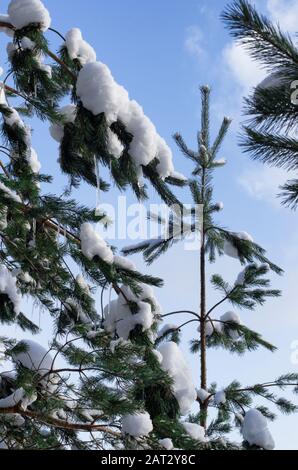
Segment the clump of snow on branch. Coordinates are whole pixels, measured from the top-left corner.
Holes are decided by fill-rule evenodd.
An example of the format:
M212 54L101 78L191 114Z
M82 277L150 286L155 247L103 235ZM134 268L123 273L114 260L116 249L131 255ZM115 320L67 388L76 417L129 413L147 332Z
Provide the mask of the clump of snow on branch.
M88 295L90 295L90 289L89 285L85 279L82 274L78 274L80 275L77 275L76 280L77 283L84 292Z
M111 351L113 355L118 347L119 348L127 346L131 346L131 342L129 341L124 340L123 338L119 338L118 340L111 341L110 344L110 351Z
M224 159L220 159L213 161L212 165L215 167L221 167L226 165L226 160Z
M133 135L133 139L130 145L129 152L137 167L146 166L156 158L159 160L157 168L160 177L164 178L172 175L174 170L171 151L164 139L161 138L152 122L145 114L141 106L135 101L130 99L127 90L116 82L109 68L104 64L100 62L92 62L85 65L80 72L77 81L77 94L80 98L84 107L96 115L104 112L109 125L118 120L120 120L126 127L127 131Z
M108 149L109 153L113 156L118 159L120 158L124 150L124 146L123 145L120 141L117 135L109 129L108 129L107 133L108 141L107 140Z
M210 397L210 393L208 392L204 389L198 389L197 392L197 396L202 403L203 403Z
M12 271L12 275L22 282L26 283L27 284L31 284L32 286L36 286L36 281L32 278L28 272L21 271L23 270L19 268L17 268Z
M148 436L153 429L153 425L150 416L147 412L140 413L129 415L124 415L122 422L122 430L123 434L128 434L136 438Z
M140 300L148 300L153 304L155 313L158 314L161 312L161 307L158 302L154 293L154 291L152 287L148 285L143 283L139 283L138 286L139 291L137 296L128 286L122 286L122 291L127 299L133 302L136 302Z
M262 415L260 411L256 409L250 409L245 415L242 427L242 433L245 440L251 445L255 445L260 447L266 450L270 450L274 449L275 445L273 438L268 428L267 422L266 418Z
M138 325L142 326L143 331L149 330L152 326L154 318L151 305L149 303L140 301L137 303L138 313L133 314L125 298L120 294L117 299L112 301L105 309L105 315L104 328L109 333L116 333L121 339L127 340L131 332Z
M217 405L225 404L226 402L226 395L224 390L222 390L215 393L214 400Z
M11 1L8 7L8 13L10 21L16 29L21 29L31 24L39 24L42 30L45 31L49 28L51 23L51 19L48 11L40 0L11 0Z
M102 238L94 229L90 223L84 223L81 227L80 235L81 243L81 249L84 255L90 260L97 256L107 263L112 264L114 260L114 256L112 250Z
M161 353L157 350L153 349L152 352L154 355L159 364L161 364L163 359L163 357Z
M103 414L102 410L94 409L82 409L81 408L80 413L88 422L93 422L97 419Z
M20 198L16 193L16 192L7 187L3 182L0 182L0 191L2 191L5 195L6 196L18 203L20 203L22 202Z
M0 219L0 230L2 230L2 231L6 229L8 225L7 216L7 209L8 208L4 207L1 212Z
M65 40L65 45L67 49L69 55L72 60L77 59L82 65L86 65L88 63L96 61L96 53L92 46L83 39L81 31L77 28L73 28L66 33Z
M170 333L178 330L178 328L176 324L166 324L159 330L158 334L158 338L161 338L165 336Z
M189 434L192 439L202 442L206 442L207 440L205 436L205 429L201 426L197 424L188 422L183 422L182 424L187 433L188 434Z
M226 255L236 259L240 258L239 257L239 253L237 249L229 240L225 240L224 245L224 252ZM232 234L238 238L242 240L248 241L252 243L254 242L253 238L246 232L241 232L237 233Z
M70 104L63 107L58 111L62 118L63 123L62 124L54 123L50 126L49 130L51 135L53 139L60 143L62 140L64 136L64 124L70 123L74 123L76 118L76 106L71 104Z
M7 268L6 266L2 265L0 267L0 290L1 294L5 294L8 296L14 307L14 311L17 316L20 313L21 295L16 285L16 278L12 276L11 272Z
M114 258L114 263L119 267L126 270L136 271L136 266L133 262L128 259L118 255L115 255Z
M71 313L75 312L77 320L80 320L81 324L88 325L91 329L92 325L92 321L86 314L83 310L81 306L75 300L70 297L66 299L65 304L67 310Z
M12 394L2 399L0 399L0 408L11 408L17 405L18 405L22 408L21 409L25 410L33 403L37 400L37 395L33 394L30 396L25 392L23 388L18 388L20 389L15 390ZM16 416L18 415L13 415Z
M173 380L173 384L172 386L173 392L179 404L180 410L182 415L186 415L195 401L197 396L197 393L193 383L190 368L185 360L181 351L176 343L172 342L168 342L160 345L159 351L162 355L163 359L161 365L162 369L166 371Z
M22 348L24 350L16 352L12 354L12 358L15 363L19 364L28 369L37 372L41 378L45 376L40 382L43 385L50 391L56 390L58 378L56 374L50 372L54 369L54 361L49 351L39 344L31 340L22 340L17 346Z
M222 211L224 208L224 203L220 201L221 202L216 203L215 206L216 210L218 211Z
M165 448L167 450L173 450L174 446L172 440L169 438L165 438L160 440L159 441L159 445L160 443L161 447Z
M116 299L109 303L105 308L105 316L104 327L107 332L111 334L115 333L122 339L127 340L131 332L138 325L142 326L142 330L152 334L154 333L150 330L154 323L157 316L161 313L161 308L154 294L153 289L149 286L142 283L138 284L138 295L134 294L128 286L121 286L121 292ZM138 311L133 313L132 312L128 302L132 302L136 304Z
M40 70L44 71L48 76L50 79L52 76L52 68L51 66L44 63L44 56L41 52L34 53L34 58L36 61ZM23 50L29 50L34 51L36 44L29 38L25 36L24 36L21 41L21 45ZM11 49L11 54L13 54L17 51L12 48Z
M0 92L0 104L5 107L8 114L3 114L3 117L6 124L11 127L17 126L17 127L21 128L24 134L24 143L27 148L26 155L26 159L33 173L38 174L41 168L41 165L38 159L38 156L36 152L31 146L31 131L30 127L25 124L16 110L8 105L7 102L5 92L2 85ZM18 154L13 154L14 158L18 158ZM22 202L17 195L18 202Z
M41 168L41 164L39 160L38 161L38 156L35 150L31 147L31 148L27 157L27 160L30 167L33 173L38 174Z
M240 337L240 335L236 329L232 327L229 328L229 323L230 323L236 326L238 325L242 325L241 319L238 313L233 311L229 311L222 315L219 320L213 319L208 319L205 324L205 336L208 337L212 336L214 332L220 334L224 334L224 325L225 327L225 331L229 336L232 340L237 341ZM197 329L200 331L200 328Z
M244 285L245 281L245 279L247 270L246 268L239 273L235 282L235 286L239 286Z
M220 317L221 322L227 323L231 323L237 325L241 325L241 319L238 313L237 313L233 311L229 311ZM236 341L239 337L240 336L237 330L230 328L228 328L228 334L232 340Z

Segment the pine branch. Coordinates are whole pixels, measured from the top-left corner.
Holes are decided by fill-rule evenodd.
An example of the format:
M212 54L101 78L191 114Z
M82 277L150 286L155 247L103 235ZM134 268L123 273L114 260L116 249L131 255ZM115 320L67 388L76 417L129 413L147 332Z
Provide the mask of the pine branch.
M221 16L227 27L230 31L233 37L238 40L247 48L254 59L261 62L270 69L274 68L279 70L293 62L298 65L298 52L289 35L282 33L279 27L274 27L272 23L263 15L259 15L256 9L245 0L238 0L227 6Z
M121 437L121 433L114 431L108 427L102 425L79 423L73 423L54 418L50 416L45 416L39 413L32 411L28 410L24 410L18 405L8 408L0 408L0 415L6 415L17 414L21 416L29 418L34 419L38 422L42 423L46 425L60 429L71 430L82 432L100 432L105 433L111 435L115 437Z
M245 152L250 152L253 159L278 167L283 168L289 171L298 169L298 142L295 138L286 136L257 131L245 126L243 127L245 134L241 141L241 145L244 149Z
M285 184L281 187L282 191L279 195L282 199L282 204L293 209L296 209L298 204L298 180L290 180Z
M177 145L183 154L188 158L197 163L198 163L199 157L197 153L189 149L183 138L180 133L175 133L173 136L174 139Z
M214 142L210 151L210 153L212 160L215 158L222 144L232 122L230 118L225 117L223 120L221 127L217 136Z

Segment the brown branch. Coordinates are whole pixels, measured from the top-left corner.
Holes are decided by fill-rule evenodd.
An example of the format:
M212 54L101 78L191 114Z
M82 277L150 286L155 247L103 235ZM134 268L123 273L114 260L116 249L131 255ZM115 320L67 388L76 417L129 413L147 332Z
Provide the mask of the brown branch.
M90 424L80 423L73 423L48 416L45 417L33 411L20 409L20 405L16 405L8 408L0 408L0 415L5 414L5 415L14 414L18 414L24 417L31 418L50 426L62 429L74 430L82 432L91 432L91 431L107 433L115 437L121 437L121 433L114 431L108 427L101 425Z
M223 298L218 302L211 308L208 311L205 318L206 320L214 310L223 303L230 298L230 295L235 291L238 286L235 286L231 291L227 293L225 297Z
M31 103L30 99L15 89L5 84L4 83L4 88L8 91L19 96L23 99Z
M52 52L48 50L47 51L46 50L47 54L50 57L62 67L71 77L74 81L76 80L76 76L68 67L57 55Z
M4 27L8 29L14 30L15 29L13 25L11 23L7 23L2 21L0 23L0 27Z
M7 178L9 178L9 175L5 167L5 166L1 160L0 161L0 166L4 173Z

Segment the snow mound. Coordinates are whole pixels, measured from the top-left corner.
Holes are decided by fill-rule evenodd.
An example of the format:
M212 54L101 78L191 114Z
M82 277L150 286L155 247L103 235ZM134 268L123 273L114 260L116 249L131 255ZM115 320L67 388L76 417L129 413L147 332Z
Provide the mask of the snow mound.
M218 201L215 205L216 210L221 211L224 209L224 204L221 200L219 203Z
M31 370L36 371L43 375L49 372L53 367L53 359L48 351L44 347L37 343L31 340L22 340L17 346L23 345L27 350L17 353L13 354L13 358L15 362L20 364L24 367Z
M143 283L139 283L138 286L139 292L136 296L128 286L122 286L121 290L127 299L133 302L143 301L148 299L153 306L155 315L157 315L161 314L162 310L160 305L154 293L154 291L152 287L148 285Z
M159 331L158 334L158 338L162 338L164 336L168 333L176 331L178 331L178 328L176 324L172 324L168 323L169 324L165 324Z
M114 256L112 250L97 232L95 231L90 223L84 223L81 227L80 237L81 241L81 249L84 255L90 260L97 256L107 263L112 264L114 260Z
M116 255L115 257L114 255L114 263L119 267L126 270L136 271L136 265L131 261L124 257Z
M129 132L133 135L133 139L130 145L129 152L136 166L141 169L141 165L147 165L156 158L159 160L157 170L161 178L166 178L174 173L171 150L166 143L157 132L156 128L149 118L145 115L141 106L135 101L130 99L127 90L116 82L109 68L104 64L100 62L92 62L85 65L80 72L77 81L77 94L80 98L84 107L96 115L104 112L108 123L110 125L119 119L123 122Z
M69 55L72 60L77 59L83 66L88 63L96 61L96 53L92 46L83 39L81 31L77 28L73 28L66 33L66 39L65 44Z
M69 123L74 123L74 122L76 118L76 106L71 104L70 104L63 107L58 111L62 118L64 124ZM60 143L62 140L64 136L64 125L56 123L52 123L49 129L51 135L53 139Z
M162 355L163 359L161 365L162 369L166 371L173 380L173 384L172 386L174 395L179 403L180 410L182 415L186 415L197 398L197 393L193 383L190 369L183 356L181 351L175 342L168 342L160 345L159 351Z
M104 314L105 314L104 329L109 333L116 333L121 339L128 340L131 332L138 325L142 326L143 331L146 331L150 329L153 323L154 319L151 306L149 303L140 301L137 304L139 309L137 314L132 314L131 310L125 298L120 294L116 300L113 300L110 304L105 307Z
M6 266L2 265L0 268L0 292L7 295L13 304L14 306L14 311L17 316L20 313L21 295L16 285L16 278L12 276L11 272L7 268Z
M224 404L226 403L226 395L224 390L216 392L215 397L214 395L214 400L217 405Z
M132 415L124 415L122 422L122 430L123 434L128 434L136 438L142 437L144 436L148 436L153 429L153 425L150 417L148 413L144 412L145 413L139 413Z
M4 192L5 193L5 197L8 197L18 203L22 203L22 202L19 196L18 196L16 192L7 187L3 182L0 182L0 191Z
M235 282L235 286L239 286L244 285L245 281L245 280L247 269L245 268L244 270L239 273Z
M6 124L11 127L16 126L20 127L24 134L24 143L27 147L26 158L29 165L33 173L39 173L41 166L36 152L31 146L31 129L24 123L19 114L14 108L8 106L4 89L1 87L0 94L0 104L4 106L9 112L9 115L3 117ZM20 198L17 195L17 202L21 202ZM14 157L16 158L19 156L15 153Z
M239 258L239 254L237 249L230 241L226 240L225 239L224 246L224 252L226 255L231 257L237 259ZM246 232L241 232L232 234L242 240L248 241L252 243L254 242L254 241L251 235L250 235Z
M174 445L173 444L172 440L169 438L166 438L159 440L159 444L164 448L167 450L173 450Z
M15 27L17 29L21 29L29 25L34 23L38 23L43 31L45 31L49 28L51 23L51 19L48 11L40 0L11 0L11 1L8 7L8 14L11 22Z
M121 156L124 150L124 146L123 145L120 141L118 137L114 132L109 129L108 130L107 132L108 136L108 143L107 141L108 149L109 153L117 159L119 159Z
M220 317L220 320L223 322L229 322L241 325L241 320L239 314L235 312L231 311L229 311ZM236 330L229 328L228 333L231 339L235 340L239 339L240 335L239 334Z
M219 159L214 161L212 162L214 163L212 163L214 167L221 167L226 165L226 160L224 159Z
M190 436L193 439L202 442L206 442L205 431L205 429L201 426L197 424L188 422L183 422L182 424L186 431Z
M82 274L78 274L76 277L76 281L77 283L84 292L88 295L90 295L90 289L89 285L85 279Z
M33 173L38 174L41 168L41 164L38 159L38 156L35 150L31 147L30 152L30 153L27 158L28 163Z
M198 389L197 392L197 396L202 403L206 401L210 396L210 393L204 389Z
M260 447L266 450L274 450L275 444L273 438L268 428L266 418L256 409L250 409L245 415L242 427L242 433L245 440L251 445L255 445Z
M0 408L8 408L13 407L21 402L24 397L25 392L24 391L21 387L20 389L18 389L10 395L4 398L0 399Z

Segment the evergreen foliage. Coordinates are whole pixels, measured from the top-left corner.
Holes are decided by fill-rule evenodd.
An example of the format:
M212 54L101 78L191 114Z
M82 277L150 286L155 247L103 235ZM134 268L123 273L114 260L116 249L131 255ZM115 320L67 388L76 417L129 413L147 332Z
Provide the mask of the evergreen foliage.
M243 433L245 418L250 408L268 419L274 419L275 415L265 406L260 404L260 400L276 406L278 410L286 414L297 412L297 405L275 393L273 389L282 391L291 386L296 394L298 374L289 374L267 383L250 386L243 386L235 380L222 391L216 383L207 384L207 352L209 348L220 348L241 355L260 348L273 352L277 349L258 333L248 328L242 323L238 314L232 310L219 317L217 312L229 304L234 308L252 311L262 306L268 298L280 297L280 291L270 287L269 274L271 272L281 275L283 270L268 259L265 250L253 241L252 237L245 232L237 233L224 228L217 222L216 217L223 208L223 203L216 203L213 198L213 174L225 165L225 161L216 159L231 122L229 118L224 118L217 137L212 142L210 134L210 87L201 86L202 107L201 128L198 134L198 150L193 150L188 147L180 133L174 134L174 139L184 156L193 162L194 168L189 184L193 205L191 209L185 213L170 207L168 218L149 213L150 218L164 227L164 236L143 242L136 246L128 247L123 250L125 254L142 253L147 263L151 263L174 244L185 240L187 236L195 233L200 241L200 314L187 310L168 313L164 318L183 313L191 318L175 330L172 326L165 334L175 333L190 323L196 324L198 333L191 342L190 348L191 352L200 356L200 376L201 388L198 392L198 401L200 405L200 412L188 420L203 425L209 440L206 448L219 449L223 446L226 450L236 447L229 439L229 435L234 428ZM211 278L211 286L220 293L220 299L215 305L208 307L208 290L206 280L206 260L213 264L218 256L231 256L239 261L244 267L235 281L231 286L220 274L214 274ZM263 442L248 442L244 434L242 444L237 449L268 449L273 447L266 427Z
M288 34L283 32L279 26L275 26L269 19L259 13L253 5L245 0L237 0L226 7L222 15L223 20L234 38L247 49L253 59L259 62L269 75L245 100L245 113L248 117L248 121L243 127L243 134L241 138L241 144L246 152L249 152L253 159L290 171L296 171L298 167L297 139L295 137L297 126L298 108L295 93L298 74L298 51L296 43ZM298 182L296 178L287 182L281 189L282 203L296 209L298 201Z
M2 171L0 178L1 248L0 325L15 325L35 335L41 329L16 307L24 296L29 296L34 303L34 308L42 310L52 321L54 334L48 338L48 350L25 339L21 342L1 333L1 357L11 372L0 372L0 449L97 449L162 448L159 439L172 438L173 445L187 449L202 446L186 433L180 422L180 409L172 388L173 380L161 366L155 348L158 326L161 320L161 313L150 286L161 287L162 280L131 268L114 256L117 249L105 246L113 260L103 259L99 254L89 257L82 252L81 231L83 224L106 224L105 214L96 215L95 211L71 198L71 188L84 182L108 192L110 185L99 178L98 164L109 168L111 182L122 191L131 187L138 199L146 197L146 187L140 184L136 167L129 154L130 144L134 136L128 133L122 121L113 122L110 127L125 147L122 156L117 158L110 154L107 145L108 124L104 112L96 116L85 108L76 94L76 81L82 66L79 60L70 57L62 35L63 45L57 54L51 51L47 33L40 23L29 24L20 30L5 22L5 28L11 31L13 38L8 48L10 68L2 85L0 106L2 143L0 149L3 159L0 164ZM51 183L52 176L41 174L31 146L31 128L22 121L37 118L63 129L59 159L62 172L68 176L70 185L63 195L43 193L44 183ZM110 289L122 303L128 315L141 321L130 328L128 340L106 327L110 306L104 307L104 296ZM161 178L156 170L158 158L143 168L143 175L167 203L178 202L168 184L181 186L185 182L174 174L166 179ZM138 413L149 413L154 430L138 438L122 432L122 420L126 415L138 416ZM77 111L75 122L66 122L60 105L68 97ZM150 313L151 325L142 325L141 308ZM101 292L101 310L95 303L94 295L98 288Z

